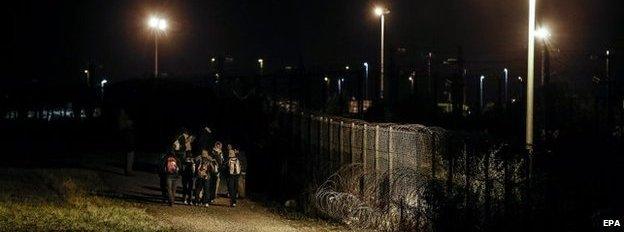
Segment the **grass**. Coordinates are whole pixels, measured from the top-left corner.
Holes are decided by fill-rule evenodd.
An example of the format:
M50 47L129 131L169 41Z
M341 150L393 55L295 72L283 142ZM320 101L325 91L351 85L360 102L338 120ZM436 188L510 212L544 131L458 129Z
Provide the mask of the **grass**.
M173 230L168 225L164 225L141 208L135 206L131 203L99 196L97 195L107 191L100 177L94 171L71 169L39 169L35 170L17 169L0 169L0 227L0 231L168 231Z

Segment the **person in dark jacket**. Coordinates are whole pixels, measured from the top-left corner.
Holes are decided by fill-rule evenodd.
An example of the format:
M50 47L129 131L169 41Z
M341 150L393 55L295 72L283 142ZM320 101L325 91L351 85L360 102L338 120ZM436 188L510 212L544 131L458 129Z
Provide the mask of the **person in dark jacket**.
M195 166L194 158L192 150L192 146L194 138L185 128L181 128L181 133L174 142L174 150L176 150L177 156L180 162L180 174L182 182L182 186L183 198L184 204L191 204L192 200L194 184Z
M162 200L163 202L167 202L168 201L167 182L167 177L166 172L164 167L165 163L165 157L167 157L167 154L174 153L171 151L162 154L158 162L157 168L157 172L159 177L160 187L162 196Z
M165 178L165 186L170 207L175 203L176 190L177 186L177 182L179 178L179 172L180 168L179 167L180 163L178 158L173 152L169 152L163 157L163 161L162 167L164 170L163 174Z
M124 109L121 109L119 113L118 120L118 126L123 146L126 156L124 173L128 176L133 176L133 168L135 156L135 129L134 122L126 112Z
M202 154L196 159L196 179L195 200L197 204L206 206L207 207L209 206L210 198L212 194L208 193L211 191L210 188L211 178L217 167L216 161L213 159L208 150L202 150ZM203 192L202 196L199 194Z

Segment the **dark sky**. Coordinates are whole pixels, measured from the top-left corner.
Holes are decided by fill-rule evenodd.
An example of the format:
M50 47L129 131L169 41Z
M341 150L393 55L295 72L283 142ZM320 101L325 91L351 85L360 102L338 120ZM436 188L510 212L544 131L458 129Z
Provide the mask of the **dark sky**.
M12 78L64 79L89 62L101 65L113 81L136 77L153 69L153 38L146 26L147 17L157 11L171 21L167 35L160 40L161 71L179 74L198 74L207 72L210 58L217 55L232 55L241 66L252 67L257 57L263 57L269 67L303 63L308 66L344 63L377 62L378 51L379 21L372 13L373 1L331 0L296 1L274 0L128 1L115 0L72 1L33 1L25 0L5 9L9 17L11 41L8 45L12 53L10 62ZM413 55L432 50L444 55L453 55L458 46L463 46L466 58L474 63L493 68L508 66L521 70L526 49L527 0L442 0L433 1L395 0L384 3L392 11L387 17L388 48L406 47ZM622 0L538 0L538 20L552 28L552 48L560 49L562 58L576 59L614 46L615 41L623 39Z

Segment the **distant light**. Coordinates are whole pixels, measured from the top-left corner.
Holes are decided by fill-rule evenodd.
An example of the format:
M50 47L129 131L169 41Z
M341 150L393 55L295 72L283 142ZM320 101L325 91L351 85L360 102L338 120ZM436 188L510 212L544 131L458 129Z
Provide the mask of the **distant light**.
M610 51L608 49L606 52L607 57L609 55Z
M215 62L216 60L216 58L211 58L211 62Z
M160 19L158 22L158 29L161 29L159 30L164 31L166 28L167 30L168 25L166 20L164 19Z
M514 99L513 97L511 100L512 103L515 103L516 101L515 97Z
M485 78L484 74L483 76L482 74L480 77L480 80L484 80Z
M149 27L154 28L156 28L158 26L159 20L159 19L155 17L151 17L148 22Z
M327 82L329 81L329 78L328 77L324 77L324 81Z
M84 71L85 74L88 74L89 72L86 68Z
M365 62L362 64L366 67L368 67L368 63L366 62Z
M168 24L166 20L163 18L153 16L149 18L148 25L151 28L161 30L159 31L164 31L168 28Z
M102 87L107 83L109 82L105 79L101 81L101 85Z
M523 78L520 76L519 75L517 79L521 82L523 81Z
M345 66L345 69L348 70L351 68L349 66Z
M378 16L382 16L382 15L390 13L389 12L389 10L385 9L382 7L379 6L374 9L374 13Z
M409 81L413 81L413 77L410 76L408 79Z
M344 78L341 78L341 82L344 82Z
M535 31L535 35L536 37L544 40L548 39L551 35L547 27L541 27Z
M504 72L507 73L508 71L508 69L506 68L504 68Z
M263 59L258 59L259 64L260 63L263 63Z

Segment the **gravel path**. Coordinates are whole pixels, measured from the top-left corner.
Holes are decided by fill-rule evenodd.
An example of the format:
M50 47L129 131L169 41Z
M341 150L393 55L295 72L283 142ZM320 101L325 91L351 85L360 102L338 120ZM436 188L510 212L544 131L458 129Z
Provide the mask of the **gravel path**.
M291 220L272 211L259 203L247 200L240 200L236 208L227 207L228 199L220 197L216 200L216 204L208 207L190 206L179 204L170 207L159 200L160 193L157 174L137 171L133 177L124 176L120 168L108 166L100 170L104 178L112 188L113 193L121 198L136 202L139 207L144 207L149 214L160 219L165 223L173 226L174 230L185 231L268 231L272 232L281 231L346 231L347 229L340 225L320 220L306 219Z

